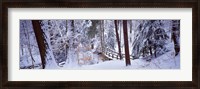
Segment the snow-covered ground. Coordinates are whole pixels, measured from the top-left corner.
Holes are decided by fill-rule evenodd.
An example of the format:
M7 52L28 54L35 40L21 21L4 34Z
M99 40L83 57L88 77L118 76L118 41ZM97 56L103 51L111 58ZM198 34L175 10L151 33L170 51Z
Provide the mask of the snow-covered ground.
M152 61L147 61L143 59L139 59L131 60L131 65L129 66L125 66L125 61L123 60L116 60L101 62L97 64L90 65L76 66L69 65L61 68L62 69L180 69L180 55L174 56L174 51L170 51L166 53L165 54L160 56L156 58L151 60Z
M24 69L25 67L25 69L29 67L30 68L32 68L32 61L31 63L32 60L30 56L26 57L28 56L24 56L20 58L24 60L21 60L20 63L21 64L20 67L22 69ZM41 60L40 55L33 55L34 61L33 63L36 69L40 68L41 64ZM30 60L31 60L31 61L30 62Z
M62 69L77 70L81 69L85 70L102 69L104 70L109 69L180 69L180 55L179 53L176 57L174 51L175 50L171 51L170 51L156 58L151 59L151 61L146 61L146 59L141 59L143 58L132 60L131 61L131 65L129 66L125 66L125 60L117 60L115 59L110 61L100 62L98 64L86 65L82 65L82 66L75 64L66 64L62 67L58 67L57 65L53 64L48 65L46 68L49 69ZM37 61L33 64L35 65L42 66L37 64L40 64L39 60L35 60ZM34 58L36 59L40 59L40 56L34 56L39 58ZM26 64L33 65L30 63L24 63ZM34 68L37 69L41 67L39 67ZM28 61L24 61L22 62L26 62ZM31 59L29 58L28 58L29 60ZM20 66L23 67L23 65Z

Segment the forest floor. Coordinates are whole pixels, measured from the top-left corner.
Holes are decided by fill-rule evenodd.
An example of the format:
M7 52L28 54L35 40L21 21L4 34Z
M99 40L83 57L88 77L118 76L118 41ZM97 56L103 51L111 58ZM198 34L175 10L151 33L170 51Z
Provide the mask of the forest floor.
M61 69L87 69L85 70L90 69L105 69L103 70L108 69L180 69L180 55L174 56L174 51L170 51L156 58L151 59L151 61L146 61L146 59L141 59L143 58L139 59L131 60L131 65L129 66L125 66L125 61L123 60L116 60L116 59L109 61L101 62L97 64L90 65L86 65L74 67L73 68L68 66L69 67L64 67Z
M46 69L62 69L77 70L81 69L85 70L98 69L102 70L111 69L180 69L180 54L179 54L176 56L174 56L174 51L170 51L156 58L153 58L149 61L147 61L147 59L142 58L131 60L131 65L127 66L125 66L125 60L119 60L115 59L108 61L100 62L96 64L88 65L82 65L82 66L75 64L66 64L62 67L59 67L54 64L50 64L49 63L50 67ZM42 65L40 65L36 66L39 62L37 59L35 63L35 69L40 69L40 67L38 67ZM30 66L26 68L33 67L31 66ZM31 65L31 63L27 63L30 65ZM39 56L34 56L37 57L39 58ZM23 69L23 67L20 68Z

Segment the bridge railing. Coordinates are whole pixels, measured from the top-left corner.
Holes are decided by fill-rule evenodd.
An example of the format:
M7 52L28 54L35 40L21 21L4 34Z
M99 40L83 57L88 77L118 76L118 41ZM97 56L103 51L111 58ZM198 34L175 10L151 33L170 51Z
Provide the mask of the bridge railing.
M105 52L104 50L105 55L106 55L112 58L120 59L119 54L118 52L114 51L114 50L109 48L105 48ZM125 58L125 54L120 54L122 55L122 59ZM130 55L130 59L133 60L134 60L133 56Z

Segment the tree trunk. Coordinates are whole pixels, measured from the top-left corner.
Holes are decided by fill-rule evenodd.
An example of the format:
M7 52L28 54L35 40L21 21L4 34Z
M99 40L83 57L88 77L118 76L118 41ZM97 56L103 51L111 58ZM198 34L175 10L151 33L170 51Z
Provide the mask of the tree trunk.
M103 52L103 24L101 20L100 23L100 34L101 46L101 52Z
M121 27L120 20L118 22L119 28L120 38L120 42L121 40L121 35L122 31L121 33ZM121 48L121 43L120 46Z
M129 24L130 26L129 31L129 35L131 35L132 35L132 20L129 20ZM132 41L132 37L130 36L129 39L129 43L130 49L133 49L131 47ZM129 49L130 53L131 53L131 50L130 51Z
M22 55L21 53L22 57L24 54L23 49L23 45L21 45L21 49Z
M123 26L124 38L125 52L125 61L126 59L125 63L126 61L126 66L132 65L131 64L130 60L129 49L128 38L127 25L127 20L123 20Z
M72 30L71 28L72 34L73 37L69 40L73 40L70 42L73 42L69 44L71 44L71 48L72 46L75 50L75 42L74 44L75 36L75 31L74 20L71 20L71 26Z
M122 59L121 51L120 44L120 43L118 31L118 27L117 22L119 21L115 20L114 23L115 21L115 25L116 37L118 45L119 54L118 54L120 58L121 61Z
M35 61L33 57L31 48L30 44L30 40L29 36L30 38L28 31L27 32L28 44L28 48L32 61L32 67L34 70L34 63Z
M145 57L145 47L142 51L143 55L141 56Z
M68 47L68 43L66 41L65 50L65 56L67 60L67 58ZM66 19L66 29L67 33L66 34L68 33L68 23ZM67 40L68 39L66 35L66 39L64 40Z
M132 32L132 20L130 20L130 35Z
M155 50L154 53L155 59L157 57L156 52L156 48L153 49Z
M104 37L102 39L103 43L102 41L103 45L103 53L105 50L105 46L104 48L105 44L104 46L105 43L104 38L105 40L104 35L104 19L102 22L103 27L102 31L103 30L102 36Z
M45 69L46 62L45 59L46 53L45 55L46 50L45 43L44 44L45 39L43 33L43 32L40 25L39 20L32 20L33 28L36 38L40 53L42 65L42 68Z
M177 36L180 28L179 27L179 22L178 21L174 21L173 19L172 23L173 21L172 34L172 39L174 43L175 55L175 56L178 55L179 51L180 51L180 47L178 41L176 40L178 40Z
M150 50L150 54L152 57L152 47L150 45L149 50Z
M28 40L28 45L27 43L28 49L28 51L30 55L32 62L32 67L34 70L34 63L35 61L32 55L31 49L30 46L30 40L28 30L29 29L24 29L24 34L27 40ZM25 28L24 23L23 26Z
M74 32L75 32L74 29L75 31L74 27L75 29L74 24L74 20L71 20L71 25L72 29L70 29Z

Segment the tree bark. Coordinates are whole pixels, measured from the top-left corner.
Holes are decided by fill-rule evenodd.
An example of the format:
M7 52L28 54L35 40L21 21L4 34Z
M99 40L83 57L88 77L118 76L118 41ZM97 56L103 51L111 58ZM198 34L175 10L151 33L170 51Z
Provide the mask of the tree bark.
M150 45L149 50L150 50L150 54L152 57L152 47Z
M125 63L126 61L126 66L132 65L131 64L130 60L129 49L128 38L127 25L127 20L123 20L123 26L124 38L125 52L125 61L126 59Z
M22 55L21 53L22 57L24 54L23 49L23 45L21 45L21 49Z
M35 61L33 57L31 48L30 43L30 38L28 37L30 37L28 32L27 30L27 35L28 43L28 47L29 53L31 57L32 61L32 67L34 70L34 63Z
M103 41L102 44L103 48L103 52L105 52L105 48L104 45L105 47L104 42L105 44L104 37L104 19L102 22L103 27L102 30L102 38L103 36L102 41Z
M100 23L100 34L101 46L101 52L103 52L103 24L101 20Z
M32 62L32 67L34 70L34 63L35 61L32 55L31 49L30 46L30 40L29 36L28 29L25 29L25 27L23 23L24 30L24 34L28 42L27 47L28 45L28 51L30 55Z
M130 20L130 35L132 32L132 20Z
M154 51L155 49L154 53L155 59L157 56L156 51L157 53L156 48L155 46Z
M180 27L179 29L179 24L178 23L180 22L176 21L173 20L172 23L173 21L172 34L172 39L174 43L175 55L175 56L178 55L179 51L180 53L180 48L179 44L177 40L178 40L177 35L178 35L177 32L178 34Z
M121 25L122 27L121 22L119 19L118 23L119 27L119 31L120 35L119 33L120 37L120 42L121 40L121 32L122 34L121 29ZM120 46L121 48L121 43Z
M32 20L33 28L36 38L40 53L42 65L42 68L45 69L46 62L45 59L46 53L45 55L46 49L46 47L44 42L45 40L43 33L43 32L40 25L39 20Z
M71 46L72 47L75 49L75 47L76 49L74 41L75 39L75 31L74 20L71 20L71 26L72 30L71 28L72 34L73 37L71 38L72 42L71 44L70 42Z
M118 31L118 27L117 22L119 21L115 20L114 23L115 21L115 25L116 37L118 45L119 54L118 54L120 58L121 61L122 59L121 51L120 44L120 43Z
M142 51L143 55L141 56L145 57L145 47Z
M70 29L74 32L75 32L74 25L74 20L71 20L71 25L72 29Z

